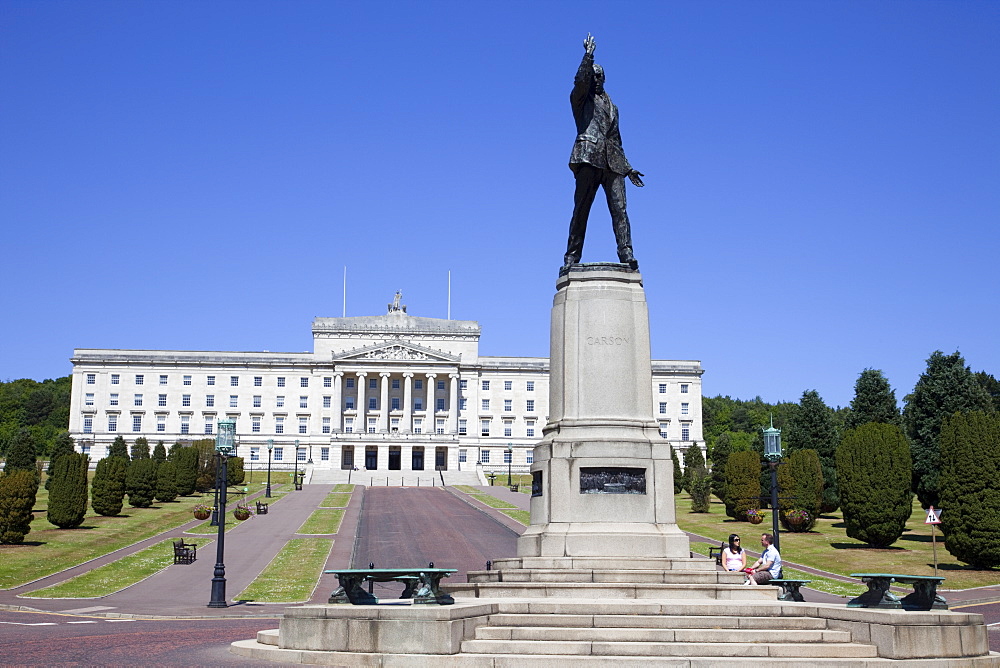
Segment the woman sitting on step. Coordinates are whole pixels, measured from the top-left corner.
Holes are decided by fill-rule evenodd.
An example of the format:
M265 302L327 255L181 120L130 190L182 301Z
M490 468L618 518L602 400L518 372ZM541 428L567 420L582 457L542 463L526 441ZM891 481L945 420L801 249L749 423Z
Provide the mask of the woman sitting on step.
M740 545L740 537L734 533L729 536L729 545L722 552L722 559L724 566L727 571L743 571L746 567L746 554Z

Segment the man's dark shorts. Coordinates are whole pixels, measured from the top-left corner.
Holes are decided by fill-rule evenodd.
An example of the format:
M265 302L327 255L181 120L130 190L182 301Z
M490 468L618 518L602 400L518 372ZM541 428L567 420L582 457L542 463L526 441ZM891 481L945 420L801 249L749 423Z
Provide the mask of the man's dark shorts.
M752 574L751 576L757 584L765 584L774 578L769 571L765 570L766 571L759 571Z

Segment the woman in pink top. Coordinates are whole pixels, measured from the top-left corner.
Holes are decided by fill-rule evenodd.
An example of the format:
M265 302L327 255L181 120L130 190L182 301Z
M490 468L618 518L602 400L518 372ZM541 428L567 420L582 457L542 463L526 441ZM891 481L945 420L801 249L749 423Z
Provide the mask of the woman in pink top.
M722 552L722 558L723 564L727 571L743 571L746 567L746 555L740 544L740 537L734 533L729 536L729 545Z

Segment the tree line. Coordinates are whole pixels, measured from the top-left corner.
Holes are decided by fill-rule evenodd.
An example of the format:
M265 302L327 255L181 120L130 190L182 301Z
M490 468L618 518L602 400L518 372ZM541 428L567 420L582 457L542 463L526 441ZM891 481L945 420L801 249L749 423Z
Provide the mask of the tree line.
M788 531L809 531L820 514L842 510L847 535L877 548L891 545L903 534L915 494L922 507L943 509L941 528L948 551L959 560L982 569L1000 565L1000 381L985 372L972 372L958 352L948 355L935 350L900 411L892 386L879 369L865 369L859 374L850 406L829 408L815 390L805 390L798 403L768 404L759 397L746 401L725 396L703 397L703 425L709 457L706 463L697 448L689 448L675 489L690 492L694 512L707 512L712 493L724 502L728 516L747 521L749 512L768 505L771 471L763 465L764 445L762 430L772 424L782 430L783 457L778 466L779 519Z

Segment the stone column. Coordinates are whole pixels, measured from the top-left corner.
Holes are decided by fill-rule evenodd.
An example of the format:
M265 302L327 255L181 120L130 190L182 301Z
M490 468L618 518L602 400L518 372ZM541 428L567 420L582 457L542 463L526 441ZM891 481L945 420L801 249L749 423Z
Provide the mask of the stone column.
M380 382L380 403L379 424L378 431L381 433L387 433L389 429L389 382L390 372L379 372Z
M388 458L389 448L388 444L379 444L377 447L377 467L380 474L384 476L389 474Z
M403 372L404 386L404 392L402 412L401 426L400 433L412 433L412 384L413 372Z
M423 434L435 434L435 411L434 402L436 387L436 373L429 373L425 375L427 379L425 415Z
M453 373L449 375L450 384L449 387L449 395L448 418L446 432L450 434L458 434L458 397L459 377L459 373Z
M355 433L367 434L366 391L366 382L367 372L357 372L357 393L356 404Z
M401 460L400 465L401 471L412 471L412 445L404 444L401 447Z
M333 395L331 404L332 410L331 429L333 433L339 433L343 431L343 391L342 382L343 372L335 372L333 376Z

